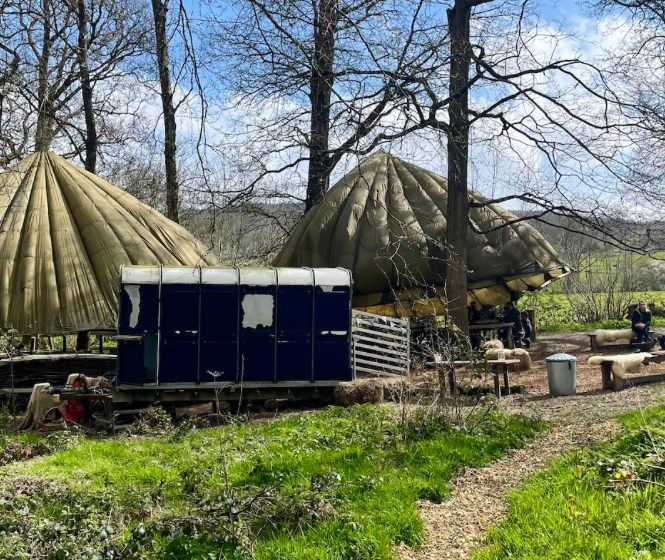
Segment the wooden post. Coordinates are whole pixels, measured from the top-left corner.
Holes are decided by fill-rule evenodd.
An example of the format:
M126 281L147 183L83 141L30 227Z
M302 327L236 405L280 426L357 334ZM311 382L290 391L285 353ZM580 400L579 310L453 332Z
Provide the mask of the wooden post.
M496 397L500 399L501 397L501 391L499 377L498 372L492 368L491 373L493 378L494 384L494 390Z
M527 309L529 310L525 310L525 312L528 318L531 323L532 328L531 341L536 341L537 337L536 315L536 311L533 309Z
M502 364L501 367L503 375L504 381L504 386L506 394L509 395L511 394L509 377L508 368L506 364Z
M612 363L609 361L605 361L601 363L602 383L602 389L614 389L614 385L612 381L612 372L611 374Z
M448 381L450 394L452 397L456 397L458 393L458 386L456 380L456 372L454 366L450 366L448 373Z

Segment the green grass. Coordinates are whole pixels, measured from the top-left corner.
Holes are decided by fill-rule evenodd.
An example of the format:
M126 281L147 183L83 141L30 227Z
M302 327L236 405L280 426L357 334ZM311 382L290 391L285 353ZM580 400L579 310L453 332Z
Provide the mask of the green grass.
M665 406L637 412L621 418L627 433L615 444L608 444L558 460L544 472L534 477L522 488L510 496L510 515L500 527L490 532L487 549L476 554L474 560L524 559L629 560L647 560L665 557L665 470Z
M360 405L346 409L336 408L295 416L272 423L236 425L166 437L83 441L67 450L25 463L8 465L0 493L13 498L0 501L0 517L17 531L0 532L0 556L8 550L25 552L26 557L76 551L74 545L52 527L111 525L101 538L98 529L87 539L91 554L111 550L122 558L191 558L322 559L393 559L395 545L401 541L416 546L422 538L422 524L416 509L416 499L441 500L448 493L448 482L463 465L482 465L530 439L541 426L527 418L494 412L472 433L443 424L437 418L421 418L405 431L384 406ZM15 489L27 484L30 490L26 495ZM232 520L219 523L232 510Z
M519 301L519 309L535 309L538 332L573 332L592 331L599 328L611 329L630 328L630 320L618 318L599 322L581 322L576 315L567 296L561 293L555 293L548 291L527 293ZM632 299L636 302L640 299L644 299L655 306L657 313L662 314L665 309L665 290L634 293ZM665 317L655 316L653 320L653 327L665 327Z

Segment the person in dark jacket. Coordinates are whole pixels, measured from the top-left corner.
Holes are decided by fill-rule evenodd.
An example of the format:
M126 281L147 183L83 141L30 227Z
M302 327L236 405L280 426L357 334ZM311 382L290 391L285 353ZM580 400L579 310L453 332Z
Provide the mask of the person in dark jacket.
M503 322L508 323L512 323L510 329L512 332L512 336L516 347L521 347L522 334L523 330L522 325L521 315L514 302L510 301L504 307L502 318ZM508 329L503 329L500 334L501 339L507 344L508 334Z
M476 324L481 320L481 305L475 301L472 301L468 307L468 322L469 326ZM481 343L481 338L479 333L475 333L471 332L469 335L469 339L471 346L474 350L479 348Z
M521 315L522 326L523 328L524 334L522 342L526 348L530 348L531 341L531 337L533 333L533 326L529 317L526 311L522 311L520 315Z
M631 318L631 327L636 336L635 342L640 343L646 342L649 337L649 330L652 319L651 311L648 309L646 301L641 300L638 303L638 307L633 312Z

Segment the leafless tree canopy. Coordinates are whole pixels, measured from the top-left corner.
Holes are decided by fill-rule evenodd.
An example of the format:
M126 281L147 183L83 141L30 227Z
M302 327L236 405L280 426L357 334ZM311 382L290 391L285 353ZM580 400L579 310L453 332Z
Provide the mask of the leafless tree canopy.
M87 132L82 99L81 62L82 46L86 47L86 85L94 92L89 99L99 124L99 143L122 142L122 137L116 137L112 116L123 112L127 99L119 99L114 85L130 72L129 63L144 50L146 38L145 11L137 0L101 0L84 4L49 0L6 0L0 8L0 21L2 51L11 61L8 79L4 79L3 111L0 120L0 139L4 164L25 154L30 149L47 147L56 142L64 152L79 154L84 153ZM84 18L84 35L80 44L79 16Z
M407 119L410 100L405 95L406 86L411 92L446 71L447 50L445 34L441 34L439 8L422 0L410 3L397 0L321 0L316 2L296 0L239 0L234 3L235 18L222 20L211 18L210 56L216 61L216 74L225 87L229 106L247 124L241 141L256 147L263 174L308 165L308 176L304 202L308 208L326 191L333 168L348 154L364 155L384 143L402 138L412 128ZM215 4L218 14L223 5Z
M8 166L36 147L53 146L183 222L233 262L266 262L304 210L316 203L333 179L375 149L385 149L448 175L453 194L448 243L462 263L468 189L473 187L494 201L522 209L521 218L573 231L583 229L587 237L620 249L644 253L660 248L662 203L665 198L665 88L663 2L652 0L599 0L588 17L598 21L598 32L622 37L614 43L598 38L584 42L539 12L542 2L449 0L242 0L184 3L179 0L0 0L0 166ZM616 230L617 216L625 226Z

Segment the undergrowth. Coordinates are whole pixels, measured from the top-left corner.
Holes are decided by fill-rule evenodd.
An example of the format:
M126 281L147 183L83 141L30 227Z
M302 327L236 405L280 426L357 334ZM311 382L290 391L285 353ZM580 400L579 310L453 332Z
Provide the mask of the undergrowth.
M422 540L422 523L416 508L416 499L443 500L448 491L447 483L462 466L484 464L511 448L523 445L542 426L521 416L509 416L494 410L480 424L470 419L473 429L454 427L437 415L414 415L405 426L384 406L358 405L347 409L333 408L297 415L271 423L233 424L207 430L173 431L159 437L138 436L94 441L85 439L69 449L24 463L7 466L0 488L0 558L19 558L274 559L393 559L395 545L402 542L415 546Z
M510 495L510 515L499 528L490 532L487 549L477 554L474 560L525 559L545 558L549 559L608 560L648 560L665 558L665 405L644 411L637 411L621 418L628 432L616 442L598 446L593 450L581 452L558 461L543 473L535 476L524 487Z

